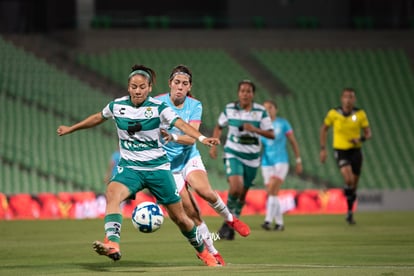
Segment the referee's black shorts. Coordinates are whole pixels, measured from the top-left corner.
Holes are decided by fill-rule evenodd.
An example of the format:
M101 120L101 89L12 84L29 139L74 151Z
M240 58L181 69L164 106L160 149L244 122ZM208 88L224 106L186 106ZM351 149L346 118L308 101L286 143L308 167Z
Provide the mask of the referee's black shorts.
M361 148L352 148L354 149L342 150L338 149L334 149L334 153L337 164L339 168L343 167L344 166L351 165L352 171L355 175L360 175L363 159Z

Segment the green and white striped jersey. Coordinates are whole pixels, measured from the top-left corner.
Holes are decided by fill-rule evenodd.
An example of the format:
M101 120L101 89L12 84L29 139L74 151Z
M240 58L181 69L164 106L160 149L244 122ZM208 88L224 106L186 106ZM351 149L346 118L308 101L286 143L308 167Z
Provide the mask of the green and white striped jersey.
M260 129L267 130L272 130L273 126L270 118L264 106L254 102L251 110L242 109L237 102L233 102L226 105L225 109L220 115L218 119L218 125L221 127L228 127L227 138L224 147L224 158L237 158L244 164L251 167L260 167L260 159L261 143L259 134L244 130L240 127L245 123L249 123Z
M175 122L179 117L174 111L163 102L149 96L140 106L134 106L130 99L130 95L115 99L102 110L102 116L105 118L114 118L119 139L121 158L119 166L127 167L138 170L156 170L161 169L170 170L170 165L166 153L162 147L162 137L160 131L160 127L167 128L172 127Z

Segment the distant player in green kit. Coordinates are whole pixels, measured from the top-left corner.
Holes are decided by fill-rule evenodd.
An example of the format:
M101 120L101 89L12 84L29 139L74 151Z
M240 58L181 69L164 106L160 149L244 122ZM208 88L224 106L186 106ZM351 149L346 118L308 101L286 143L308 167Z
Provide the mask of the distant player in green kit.
M224 127L228 127L227 138L224 147L224 155L225 167L229 188L227 201L227 205L229 209L236 217L240 217L248 190L252 186L260 164L260 157L261 145L260 138L261 136L272 139L275 138L272 123L264 106L253 101L255 90L255 84L249 80L244 80L238 83L238 101L227 104L223 112L219 116L218 121L213 133L213 137L220 138ZM234 229L224 222L219 232L221 239L234 240ZM213 145L210 149L210 156L217 159L217 147Z

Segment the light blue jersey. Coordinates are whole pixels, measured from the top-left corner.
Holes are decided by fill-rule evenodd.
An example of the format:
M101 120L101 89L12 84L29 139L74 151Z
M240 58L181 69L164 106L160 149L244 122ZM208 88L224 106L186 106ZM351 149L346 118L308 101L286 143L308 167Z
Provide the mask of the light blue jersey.
M117 167L119 163L121 158L120 151L115 151L111 156L111 161L113 165L111 173L111 176L114 176L118 171Z
M184 167L190 159L200 155L200 154L195 144L191 145L184 145L171 141L163 146L171 163L171 172L178 172L182 171ZM171 100L169 93L167 93L156 96L157 99L163 101L177 113L181 119L188 123L193 122L201 122L202 110L202 106L201 102L195 99L190 97L186 97L184 104L182 108L177 108ZM175 127L174 127L168 131L172 134L181 135L185 135L182 131Z
M263 137L261 137L263 148L262 158L261 163L262 166L270 166L274 165L278 163L288 163L288 153L286 143L287 145L287 135L293 131L293 130L290 124L286 119L282 118L276 118L272 123L274 130L275 135L275 139L270 139Z

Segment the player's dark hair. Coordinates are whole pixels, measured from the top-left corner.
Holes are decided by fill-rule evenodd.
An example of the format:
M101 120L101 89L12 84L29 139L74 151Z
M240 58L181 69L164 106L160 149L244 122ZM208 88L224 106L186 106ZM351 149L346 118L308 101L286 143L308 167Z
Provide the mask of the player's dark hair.
M169 80L172 80L175 75L180 72L188 75L189 77L189 82L192 83L192 74L191 70L185 65L181 64L176 66L175 66L172 71L169 77Z
M241 81L238 84L238 90L240 89L241 85L245 84L249 84L252 88L253 92L255 92L256 88L255 84L250 80L246 79Z
M130 74L128 80L133 76L137 74L143 75L143 76L147 77L148 80L150 85L155 85L156 81L156 74L154 70L150 68L143 65L139 65L135 64L136 65L133 65L131 69L132 69Z
M172 71L169 77L169 81L171 81L176 75L181 74L188 76L190 84L192 84L192 74L191 70L185 65L182 64L175 66ZM193 97L191 93L191 91L190 90L187 94L187 96Z

